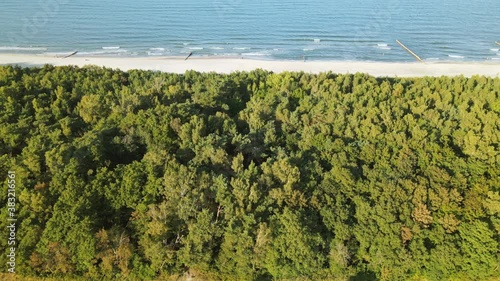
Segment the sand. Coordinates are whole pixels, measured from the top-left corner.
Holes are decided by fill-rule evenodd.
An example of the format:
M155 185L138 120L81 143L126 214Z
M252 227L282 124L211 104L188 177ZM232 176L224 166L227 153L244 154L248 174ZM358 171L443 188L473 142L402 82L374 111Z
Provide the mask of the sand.
M45 64L50 64L58 66L67 65L75 65L79 66L94 65L120 69L125 71L133 69L152 70L175 73L183 73L187 70L192 70L204 72L230 73L236 71L249 71L259 68L275 72L292 71L301 71L312 73L331 71L335 73L353 73L360 72L379 77L398 77L447 76L463 75L469 77L473 75L483 75L493 77L500 77L500 62L483 62L473 63L465 62L461 63L453 62L428 62L424 63L416 62L401 63L373 62L345 61L283 61L257 60L245 58L197 57L193 56L187 60L180 57L99 57L93 56L89 57L77 56L65 58L43 55L15 54L5 54L0 54L0 65L41 66Z

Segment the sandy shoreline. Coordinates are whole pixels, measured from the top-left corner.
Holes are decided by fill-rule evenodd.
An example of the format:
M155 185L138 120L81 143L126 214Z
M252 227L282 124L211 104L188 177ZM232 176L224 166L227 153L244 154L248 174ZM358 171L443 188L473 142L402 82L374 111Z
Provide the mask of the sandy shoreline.
M41 66L45 64L52 64L57 66L68 65L75 65L79 66L94 65L120 69L126 71L132 69L152 70L176 73L183 73L187 70L194 70L202 72L209 72L228 73L236 71L249 71L259 68L275 72L292 71L302 71L312 73L331 71L337 73L354 73L358 72L367 73L374 76L409 77L434 76L452 76L459 75L470 76L478 74L493 77L500 77L500 62L460 62L456 63L452 62L403 63L377 62L341 61L278 61L235 58L228 58L192 57L186 61L180 57L91 57L75 56L67 58L61 58L41 55L19 54L9 54L1 53L0 58L0 65Z

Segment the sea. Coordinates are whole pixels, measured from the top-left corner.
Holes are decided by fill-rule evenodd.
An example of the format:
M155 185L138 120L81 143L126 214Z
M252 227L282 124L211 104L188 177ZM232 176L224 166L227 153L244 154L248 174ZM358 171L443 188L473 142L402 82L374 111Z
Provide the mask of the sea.
M395 42L399 40L425 61L500 61L500 46L494 42L500 41L500 0L224 0L21 0L0 0L0 53L21 53L55 55L63 55L77 51L76 56L121 56L125 57L184 56L231 57L239 57L269 60L315 60L404 62L416 60Z

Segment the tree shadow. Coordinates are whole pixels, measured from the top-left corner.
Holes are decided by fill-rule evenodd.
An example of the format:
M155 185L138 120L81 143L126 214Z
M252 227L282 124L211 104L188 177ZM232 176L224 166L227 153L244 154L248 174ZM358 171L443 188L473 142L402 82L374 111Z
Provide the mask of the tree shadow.
M349 281L377 281L378 279L373 271L363 271L356 274L356 275L349 278Z

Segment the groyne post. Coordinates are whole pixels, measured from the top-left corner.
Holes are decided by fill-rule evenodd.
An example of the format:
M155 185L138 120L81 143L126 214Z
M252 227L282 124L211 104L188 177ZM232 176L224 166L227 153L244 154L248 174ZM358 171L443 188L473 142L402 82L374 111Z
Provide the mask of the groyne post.
M423 62L423 60L416 54L411 50L408 48L398 40L395 41L404 49L418 60L418 61Z

